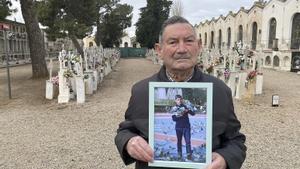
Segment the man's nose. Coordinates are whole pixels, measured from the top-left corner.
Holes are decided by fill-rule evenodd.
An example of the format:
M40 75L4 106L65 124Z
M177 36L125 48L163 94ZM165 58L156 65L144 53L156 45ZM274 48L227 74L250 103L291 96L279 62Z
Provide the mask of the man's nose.
M187 51L186 44L182 41L178 43L178 45L177 52L180 53L186 53Z

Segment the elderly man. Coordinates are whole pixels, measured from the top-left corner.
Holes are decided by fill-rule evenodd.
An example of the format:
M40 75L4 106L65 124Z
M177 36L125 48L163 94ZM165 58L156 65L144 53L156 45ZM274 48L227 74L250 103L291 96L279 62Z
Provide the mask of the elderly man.
M149 88L148 84L152 81L157 82L209 82L213 83L213 123L212 162L206 169L240 169L246 156L245 136L239 132L241 126L235 114L230 89L221 81L213 77L203 73L197 68L197 57L200 51L201 46L193 27L186 19L178 16L174 16L165 21L162 27L159 39L159 44L156 44L156 51L163 61L163 65L159 72L150 77L135 84L132 88L132 94L125 115L125 121L120 124L115 140L119 152L125 164L130 164L136 161L136 169L153 169L147 165L153 160L153 151L147 142L148 138L148 120Z

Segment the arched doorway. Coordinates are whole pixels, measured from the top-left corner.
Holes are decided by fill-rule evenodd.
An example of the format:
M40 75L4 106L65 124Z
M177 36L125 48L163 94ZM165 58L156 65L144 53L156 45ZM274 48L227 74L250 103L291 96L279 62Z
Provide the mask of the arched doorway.
M280 60L278 56L276 54L273 59L273 67L279 67L280 63Z
M210 48L214 48L215 47L214 40L214 31L211 31L211 41Z
M222 31L223 30L219 29L219 33L218 46L219 50L220 49L222 45Z
M285 67L290 66L290 58L287 56L285 56L283 60L283 66Z
M273 40L277 39L276 38L276 30L277 22L275 18L273 18L270 20L269 27L269 35L268 48L270 48L270 50L273 46Z
M230 26L227 30L227 38L228 36L227 40L227 44L228 50L230 48L231 44L231 30Z
M257 23L255 22L253 22L252 27L252 37L251 46L254 51L256 49L257 39Z
M239 25L238 31L239 29L238 34L238 42L243 42L243 26L241 25Z
M292 65L291 70L294 71L300 71L300 52L293 52L292 57Z
M265 60L265 64L266 66L270 66L271 64L271 57L269 56L267 56Z
M128 42L125 42L124 45L124 47L128 47Z
M294 15L292 27L291 42L291 49L299 49L300 47L300 13L297 13Z

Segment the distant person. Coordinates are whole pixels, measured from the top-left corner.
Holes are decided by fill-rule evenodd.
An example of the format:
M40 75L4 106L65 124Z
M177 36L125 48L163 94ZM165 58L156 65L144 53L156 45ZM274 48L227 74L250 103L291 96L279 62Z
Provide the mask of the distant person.
M158 73L137 83L132 87L130 100L125 115L125 120L119 124L119 128L115 139L115 143L123 160L126 165L136 162L135 169L166 169L168 168L149 167L147 163L153 161L154 153L148 143L149 97L149 82L183 82L187 83L194 82L208 82L213 84L213 122L212 145L212 163L206 167L209 169L240 169L246 156L245 135L239 132L241 126L234 112L232 97L230 88L222 81L214 77L201 72L196 66L201 47L194 28L186 19L178 16L173 16L163 23L159 38L159 43L155 45L156 51L164 63Z

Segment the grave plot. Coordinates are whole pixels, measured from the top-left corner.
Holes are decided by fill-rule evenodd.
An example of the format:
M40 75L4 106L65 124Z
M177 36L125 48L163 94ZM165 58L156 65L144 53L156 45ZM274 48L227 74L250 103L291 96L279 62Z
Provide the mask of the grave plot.
M54 99L58 92L58 103L68 103L72 99L76 99L78 103L85 103L85 95L91 95L97 91L99 85L103 80L103 78L109 74L117 63L120 57L120 52L115 49L104 49L101 47L92 47L84 50L84 55L83 57L75 52L62 50L59 54L59 69L58 76L52 78L52 73L53 63L51 59L48 67L50 74L50 79L46 81L46 99Z

